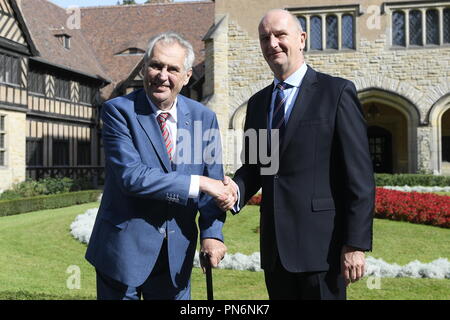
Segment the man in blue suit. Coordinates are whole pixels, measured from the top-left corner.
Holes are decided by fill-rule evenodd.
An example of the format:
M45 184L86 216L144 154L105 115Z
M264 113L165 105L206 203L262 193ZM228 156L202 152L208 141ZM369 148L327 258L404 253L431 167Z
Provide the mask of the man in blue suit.
M180 95L181 88L188 83L191 75L194 56L192 46L177 33L164 33L153 38L144 59L144 89L105 102L102 113L104 146L106 159L106 179L104 193L85 258L97 269L97 297L103 299L190 299L190 279L198 232L196 222L197 210L201 213L198 220L201 242L201 251L209 255L211 264L217 266L227 249L223 243L222 228L226 214L216 206L214 200L231 203L236 200L236 194L221 182L224 178L221 160L221 146L217 120L214 113L199 103Z

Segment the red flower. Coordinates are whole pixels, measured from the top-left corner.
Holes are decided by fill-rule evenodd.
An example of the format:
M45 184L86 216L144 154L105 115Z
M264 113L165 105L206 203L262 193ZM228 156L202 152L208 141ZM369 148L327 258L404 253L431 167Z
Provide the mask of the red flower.
M401 221L407 221L413 223L431 225L446 228L450 228L450 197L431 193L405 192L392 190L381 188L376 188L375 211L375 217ZM251 205L260 205L262 196L259 194L252 197L248 203Z

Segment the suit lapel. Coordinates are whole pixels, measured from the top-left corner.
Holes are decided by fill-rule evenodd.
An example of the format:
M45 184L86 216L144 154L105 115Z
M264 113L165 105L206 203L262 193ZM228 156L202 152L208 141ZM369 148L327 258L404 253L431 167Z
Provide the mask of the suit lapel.
M185 165L190 163L194 157L194 146L195 144L194 139L196 138L194 135L194 125L189 108L182 96L178 95L177 116L177 135L176 144L177 142L176 154L181 157L177 164L177 171L183 172L185 169ZM186 159L183 157L187 151L180 149L190 147L190 158ZM180 137L187 140L186 133L189 132L189 136L191 140L188 147L186 141L180 141ZM182 152L182 155L179 154Z
M146 95L144 90L138 93L135 108L136 108L137 118L138 121L142 127L151 143L159 158L161 163L163 164L167 172L172 171L169 158L163 140L160 128L158 122L157 124L156 116L151 107L149 103Z
M287 123L285 135L280 155L282 155L290 141L294 135L297 127L297 124L306 112L308 109L312 107L312 98L315 93L317 81L317 74L312 68L308 66L308 69L303 80L301 85L291 114Z
M269 116L273 90L274 86L274 82L268 87L266 88L264 94L262 98L264 100L260 101L260 106L264 106L264 110L260 110L256 109L257 114L259 115L258 128L261 129L270 129L269 123Z

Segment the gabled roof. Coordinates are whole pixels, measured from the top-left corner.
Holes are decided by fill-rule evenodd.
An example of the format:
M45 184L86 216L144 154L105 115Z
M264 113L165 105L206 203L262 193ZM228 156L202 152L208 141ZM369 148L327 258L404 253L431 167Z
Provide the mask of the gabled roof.
M36 61L47 62L54 66L63 66L68 70L75 72L80 71L81 74L100 79L109 79L108 75L102 67L80 29L72 29L68 28L67 23L69 16L64 9L46 0L20 0L18 3L33 42L40 54ZM65 34L71 38L71 46L68 50L62 45L57 36Z
M129 48L138 48L146 51L149 39L159 33L167 31L174 31L181 34L192 43L196 54L195 67L196 76L202 76L204 72L204 62L205 58L203 38L214 21L214 3L210 1L144 4L140 5L89 7L81 8L81 30L109 77L117 84L127 79L140 65L143 56L137 55L116 55Z
M25 40L26 44L22 47L23 46L16 43L12 42L10 44L20 51L26 54L33 55L38 55L39 53L31 38L28 28L24 21L22 14L16 0L10 0L6 4L7 8L4 8L12 14L12 18L16 20L14 23L18 25L21 33L20 37Z

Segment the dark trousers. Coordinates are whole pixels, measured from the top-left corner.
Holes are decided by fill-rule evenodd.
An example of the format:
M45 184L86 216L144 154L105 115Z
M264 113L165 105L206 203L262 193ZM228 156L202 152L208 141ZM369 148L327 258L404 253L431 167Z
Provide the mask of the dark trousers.
M265 280L270 300L346 300L346 289L344 279L339 273L329 272L316 272L294 273L289 272L283 267L279 258L278 258L274 269L270 271L265 271Z
M144 283L138 287L131 287L118 281L113 279L97 270L97 300L139 300L142 298L145 300L190 300L190 280L186 287L181 289L174 286L170 276L167 247L167 241L164 241L163 245L156 263L150 275Z

